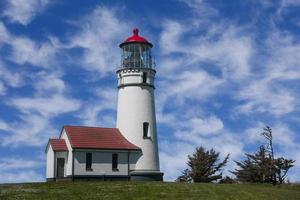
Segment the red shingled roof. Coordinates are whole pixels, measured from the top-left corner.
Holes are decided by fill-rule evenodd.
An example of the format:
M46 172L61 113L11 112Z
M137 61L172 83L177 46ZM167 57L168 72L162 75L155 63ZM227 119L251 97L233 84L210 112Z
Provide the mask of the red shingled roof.
M68 151L68 149L66 143L64 139L49 139L49 142L52 147L53 151Z
M121 133L117 128L108 128L96 127L74 126L64 126L64 128L67 134L69 140L71 144L72 148L93 149L114 149L135 150L139 150L141 149L137 146L129 142Z

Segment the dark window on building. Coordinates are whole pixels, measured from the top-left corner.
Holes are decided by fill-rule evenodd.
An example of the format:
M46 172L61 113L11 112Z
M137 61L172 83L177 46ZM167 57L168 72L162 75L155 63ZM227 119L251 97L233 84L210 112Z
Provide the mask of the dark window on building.
M147 81L147 72L143 72L143 83L146 83Z
M86 153L86 169L88 170L92 169L92 153Z
M143 137L145 138L149 138L149 123L148 122L144 122L143 125Z
M112 170L118 170L118 154L112 154Z

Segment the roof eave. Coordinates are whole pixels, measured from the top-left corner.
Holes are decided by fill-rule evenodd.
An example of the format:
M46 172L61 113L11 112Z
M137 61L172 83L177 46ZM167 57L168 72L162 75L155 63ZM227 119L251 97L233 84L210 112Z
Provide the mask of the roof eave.
M136 149L133 149L129 148L131 149L125 148L98 148L84 147L75 147L72 149L77 150L75 149L80 149L95 150L118 150L133 151L141 151L141 150L140 148Z

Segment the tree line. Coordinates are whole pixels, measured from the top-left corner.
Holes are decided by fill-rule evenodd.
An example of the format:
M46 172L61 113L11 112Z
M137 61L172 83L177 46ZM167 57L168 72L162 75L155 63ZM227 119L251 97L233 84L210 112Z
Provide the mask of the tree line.
M192 155L188 155L187 167L176 180L180 182L202 182L207 183L212 182L225 183L244 182L259 183L282 184L286 181L287 173L294 165L295 160L282 157L276 157L274 151L272 129L267 125L260 134L267 141L265 145L261 145L256 152L252 154L248 153L245 153L245 158L241 161L235 161L237 168L229 172L235 176L235 179L228 176L223 177L223 169L229 161L230 153L220 162L220 153L215 151L214 149L207 150L203 147L198 147Z

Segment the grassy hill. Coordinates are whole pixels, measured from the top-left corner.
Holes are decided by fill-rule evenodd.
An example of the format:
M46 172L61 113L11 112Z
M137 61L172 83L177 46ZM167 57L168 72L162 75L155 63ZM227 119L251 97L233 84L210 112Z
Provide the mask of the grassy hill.
M95 199L99 200L130 199L168 199L173 200L177 199L218 200L300 200L300 185L290 186L278 186L274 187L270 185L257 185L245 184L241 185L235 184L232 185L228 184L224 185L218 184L196 184L174 183L140 182L61 182L57 183L42 183L20 184L14 184L0 185L0 200L13 199L11 200L28 199L32 200L41 199L45 200L48 199L58 199L63 200L74 199Z

